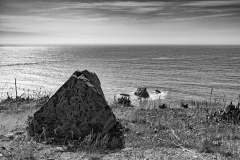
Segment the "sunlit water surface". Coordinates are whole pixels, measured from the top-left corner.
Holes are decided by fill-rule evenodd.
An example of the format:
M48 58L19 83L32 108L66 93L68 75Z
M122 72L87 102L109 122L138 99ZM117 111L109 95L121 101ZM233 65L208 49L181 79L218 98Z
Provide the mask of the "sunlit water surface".
M150 95L150 99L157 99L159 96L151 91L158 89L162 92L161 99L175 100L188 99L209 99L211 89L213 89L213 98L225 98L236 101L240 92L240 46L0 46L0 96L3 97L8 93L14 95L14 79L17 78L18 94L27 93L31 94L33 91L49 91L53 93L68 79L75 70L88 70L97 74L101 82L103 90L107 100L111 101L114 95L121 93L127 93L131 95L132 99L137 99L133 94L136 90L138 86L146 86Z

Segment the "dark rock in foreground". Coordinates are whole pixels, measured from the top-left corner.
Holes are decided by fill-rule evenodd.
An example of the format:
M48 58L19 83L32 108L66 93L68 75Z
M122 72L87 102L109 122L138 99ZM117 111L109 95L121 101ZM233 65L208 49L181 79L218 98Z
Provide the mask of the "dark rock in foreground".
M122 138L123 134L121 131L121 124L117 120L110 107L108 106L103 93L100 82L96 74L86 71L77 71L73 73L73 74L59 89L34 115L29 124L30 129L33 132L30 132L30 136L34 136L44 134L46 138L53 137L57 137L61 138L70 137L74 139L78 139L86 136L93 133L109 134L111 140L113 137L115 140L118 139L120 144L124 143Z
M147 88L145 87L138 87L138 89L137 90L134 94L140 98L149 98L149 93L147 92Z

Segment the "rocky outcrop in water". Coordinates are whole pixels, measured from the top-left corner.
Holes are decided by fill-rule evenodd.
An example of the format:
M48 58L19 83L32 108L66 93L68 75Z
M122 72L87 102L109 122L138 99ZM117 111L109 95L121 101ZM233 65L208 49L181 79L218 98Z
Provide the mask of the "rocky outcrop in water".
M140 98L149 98L149 93L147 92L147 88L145 87L138 87L138 89L137 90L134 94Z
M32 131L29 136L41 135L42 134L47 137L57 137L61 138L70 137L73 139L79 139L80 137L84 137L92 133L110 134L110 138L118 139L120 144L124 143L122 139L121 124L117 120L111 109L108 105L105 99L101 86L100 82L96 74L86 70L84 71L76 71L58 90L37 112L35 112L33 117L29 123L29 126Z

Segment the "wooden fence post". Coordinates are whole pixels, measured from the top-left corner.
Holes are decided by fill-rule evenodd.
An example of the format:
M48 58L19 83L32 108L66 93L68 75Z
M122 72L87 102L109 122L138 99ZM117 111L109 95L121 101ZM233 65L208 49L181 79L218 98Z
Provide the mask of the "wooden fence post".
M16 100L18 98L17 93L17 89L16 78L15 79L15 86L16 96Z

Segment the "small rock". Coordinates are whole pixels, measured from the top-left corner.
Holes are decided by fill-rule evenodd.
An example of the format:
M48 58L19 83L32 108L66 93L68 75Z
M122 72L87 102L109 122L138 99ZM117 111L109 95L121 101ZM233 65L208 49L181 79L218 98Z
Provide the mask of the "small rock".
M66 147L56 147L55 150L55 152L62 152L66 151Z
M133 148L127 147L122 150L124 151L128 151L133 150Z
M188 129L192 130L193 128L194 127L190 125L189 127L188 125Z
M67 147L68 150L70 150L74 149L74 145L72 144L68 144Z
M3 157L3 154L0 153L0 157Z
M181 107L187 109L188 107L189 109L188 104L181 103Z
M10 140L13 140L15 136L14 135L13 133L9 133L4 136Z
M44 147L40 145L41 146L37 146L36 150L37 148L37 151L43 150Z
M161 109L163 109L167 108L167 105L166 104L161 104L163 105L159 105L160 110Z
M124 127L124 132L126 133L130 132L130 129L126 127Z
M3 146L1 146L2 151L3 150L5 150L7 149Z
M139 132L136 132L136 135L140 136L144 133Z
M19 131L14 134L16 135L21 135L25 133L25 131Z

